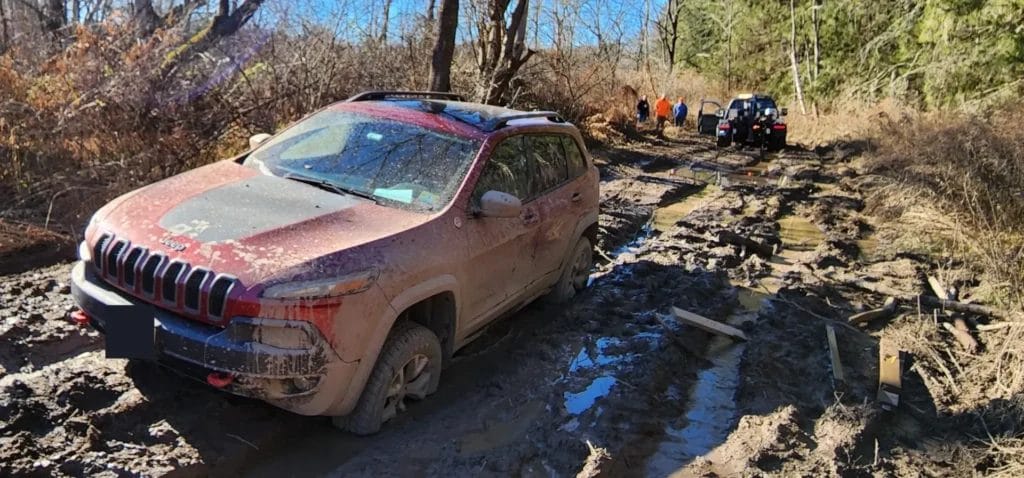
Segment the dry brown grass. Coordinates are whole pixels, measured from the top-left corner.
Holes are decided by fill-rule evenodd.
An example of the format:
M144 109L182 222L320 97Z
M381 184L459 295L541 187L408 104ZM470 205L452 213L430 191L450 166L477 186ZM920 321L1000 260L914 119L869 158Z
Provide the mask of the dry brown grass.
M881 244L890 251L916 252L932 257L937 269L931 272L959 290L961 299L992 304L1024 319L1024 189L1024 132L1014 126L1024 119L1024 104L1017 104L986 117L955 114L928 114L917 117L885 118L877 125L872 141L875 151L867 156L862 169L879 185L868 199L868 212L882 219L878 232ZM943 445L957 456L963 471L995 476L1024 476L1024 327L1017 325L973 332L982 346L977 353L963 352L952 336L926 319L900 322L885 332L915 357L916 367L940 412L956 419L957 432L968 437L964 442Z

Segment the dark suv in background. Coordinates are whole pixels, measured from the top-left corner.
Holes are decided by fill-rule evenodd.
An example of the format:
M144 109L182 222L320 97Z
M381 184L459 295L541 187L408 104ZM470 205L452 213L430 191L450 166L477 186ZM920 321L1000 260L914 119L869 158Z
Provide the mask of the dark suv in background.
M725 109L719 108L714 112L714 119L710 113L705 113L706 105L718 106L717 102L703 100L698 115L698 129L700 134L714 134L717 139L716 144L720 147L725 147L735 143L739 145L752 145L764 150L777 151L785 147L788 128L783 118L788 113L786 108L778 108L774 99L768 95L748 93L737 95ZM713 129L710 124L716 124Z

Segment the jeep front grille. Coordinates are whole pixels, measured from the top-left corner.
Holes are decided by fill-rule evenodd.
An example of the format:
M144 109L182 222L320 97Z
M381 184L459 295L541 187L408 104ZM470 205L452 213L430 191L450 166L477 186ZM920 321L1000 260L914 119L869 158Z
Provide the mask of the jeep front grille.
M172 260L160 252L151 252L145 247L132 245L129 241L117 238L109 234L102 234L93 247L93 260L97 270L109 282L133 293L175 308L182 306L193 313L216 317L222 317L229 294L238 281L232 276L215 273L205 268L195 267L178 259Z

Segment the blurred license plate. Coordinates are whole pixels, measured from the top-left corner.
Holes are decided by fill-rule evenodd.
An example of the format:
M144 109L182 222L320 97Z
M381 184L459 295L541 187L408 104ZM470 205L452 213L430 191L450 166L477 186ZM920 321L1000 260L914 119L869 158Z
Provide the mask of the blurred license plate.
M110 307L110 312L104 319L104 324L106 339L106 358L147 359L156 359L154 309L149 305L131 305Z

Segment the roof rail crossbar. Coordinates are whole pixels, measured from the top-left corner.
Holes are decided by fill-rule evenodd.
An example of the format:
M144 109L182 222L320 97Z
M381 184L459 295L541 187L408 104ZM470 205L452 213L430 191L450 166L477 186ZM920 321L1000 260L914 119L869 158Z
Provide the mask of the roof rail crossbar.
M550 111L536 111L530 112L512 113L495 117L482 125L482 129L489 132L495 131L507 125L508 121L533 118L546 118L553 122L560 123L565 122L558 113Z
M384 90L382 91L367 91L359 93L345 100L346 102L373 101L392 99L399 99L418 98L448 100L459 101L466 101L462 95L446 92L418 91Z

